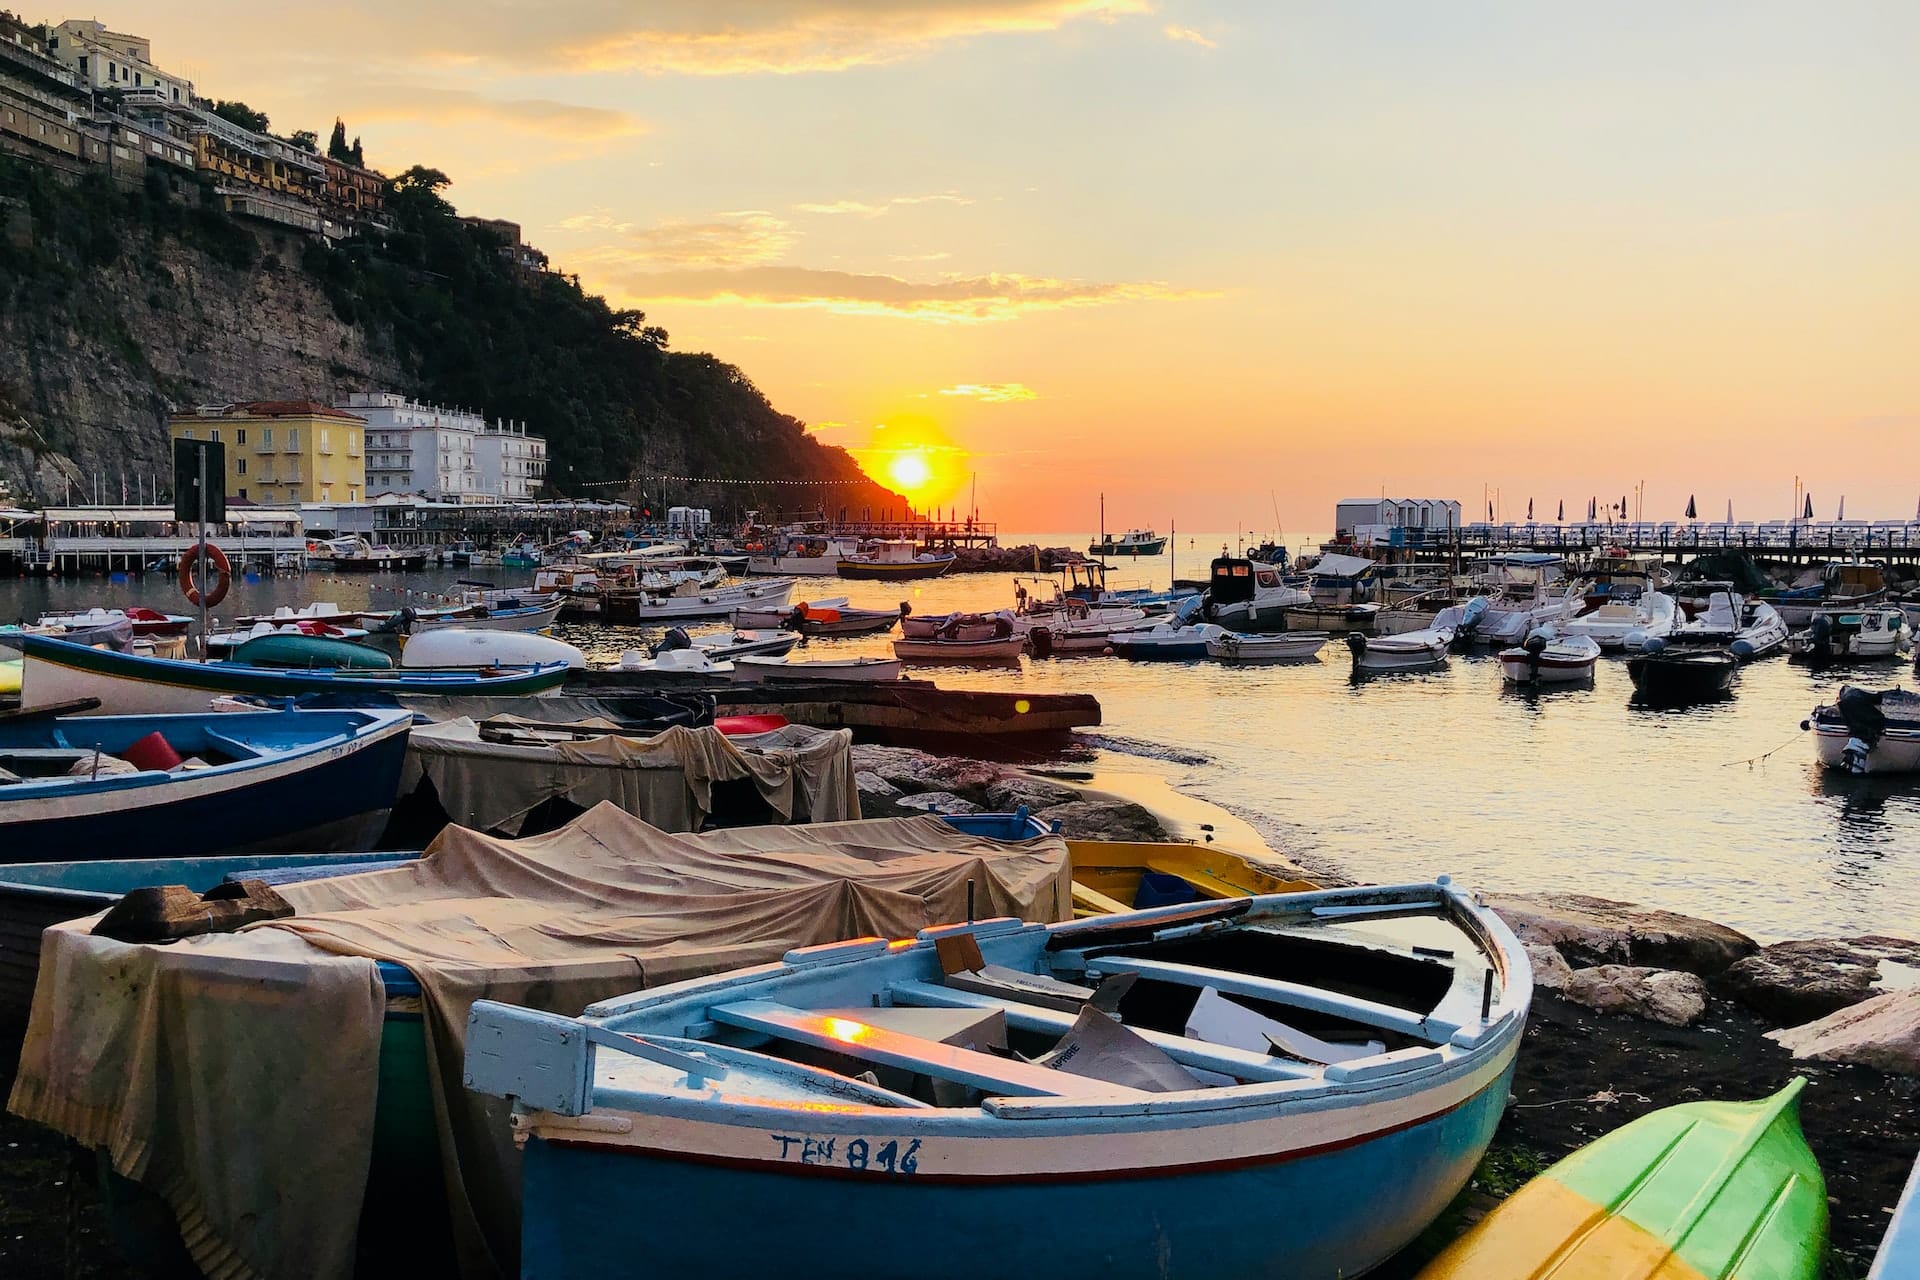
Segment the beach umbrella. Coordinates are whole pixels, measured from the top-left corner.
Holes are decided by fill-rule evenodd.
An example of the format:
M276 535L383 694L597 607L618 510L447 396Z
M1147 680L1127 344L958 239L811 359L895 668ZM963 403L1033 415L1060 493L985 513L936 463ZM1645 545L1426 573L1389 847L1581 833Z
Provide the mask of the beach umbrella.
M1494 510L1492 501L1489 499L1487 507L1487 517L1489 522L1492 522L1494 518Z
M1694 496L1690 494L1689 501L1686 510L1685 515L1687 519L1697 519L1696 505Z
M1836 516L1836 522L1844 521L1844 495L1842 495L1839 501L1838 510Z
M1803 518L1810 519L1814 518L1814 513L1810 490L1806 495Z
M1588 516L1587 518L1590 522L1597 519L1597 497L1590 497Z
M1527 520L1532 522L1533 516L1533 501L1530 497L1528 504L1527 511Z
M1730 527L1733 522L1733 505L1730 498L1727 504L1727 511L1726 522Z
M1628 509L1627 499L1624 493L1620 503L1621 518L1623 519Z
M1560 499L1558 505L1558 512L1556 518L1557 522L1564 522L1564 499Z

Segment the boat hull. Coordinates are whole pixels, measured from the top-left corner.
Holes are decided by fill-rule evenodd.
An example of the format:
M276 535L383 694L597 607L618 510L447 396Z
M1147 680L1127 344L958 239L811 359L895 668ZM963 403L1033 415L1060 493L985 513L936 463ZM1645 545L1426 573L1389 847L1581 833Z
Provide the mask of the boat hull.
M1920 772L1920 729L1903 729L1889 726L1863 758L1859 772L1867 774L1904 774ZM1823 765L1831 769L1852 772L1842 757L1852 733L1842 725L1815 724L1817 754Z
M1105 1155L1073 1172L1077 1147L1110 1149L1116 1132L1064 1135L1042 1122L1030 1136L1003 1138L994 1154L1011 1167L1026 1161L1057 1170L1044 1175L958 1176L937 1172L929 1154L908 1177L864 1176L844 1165L856 1158L877 1174L872 1152L885 1150L886 1136L839 1131L832 1115L812 1116L787 1133L704 1134L743 1151L740 1161L710 1153L687 1159L655 1146L671 1123L636 1115L631 1133L581 1141L529 1140L524 1168L523 1277L675 1275L839 1278L868 1269L842 1246L815 1248L824 1224L859 1222L858 1254L883 1272L890 1258L921 1280L975 1280L986 1241L996 1267L1072 1280L1144 1275L1212 1279L1283 1274L1296 1280L1327 1280L1359 1274L1385 1260L1419 1233L1464 1185L1489 1142L1508 1097L1512 1047L1495 1066L1462 1083L1449 1104L1414 1096L1269 1121L1294 1137L1269 1150L1222 1157L1249 1137L1245 1120L1133 1133L1143 1149L1190 1148L1192 1164L1135 1170ZM743 1239L740 1206L753 1205L752 1226ZM1222 1230L1232 1221L1262 1224L1260 1230ZM716 1249L715 1240L731 1240L749 1247Z
M1014 636L998 639L970 640L904 639L893 641L896 657L906 661L929 662L1018 662L1025 645L1024 637Z
M1711 662L1662 660L1652 655L1641 655L1628 660L1628 671L1638 696L1644 701L1658 705L1676 706L1722 698L1730 694L1738 663L1733 660Z
M837 577L852 580L907 580L939 577L949 572L956 562L956 557L948 556L938 560L929 562L917 561L893 562L842 560L836 562Z
M577 603L565 597L557 597L542 605L489 612L480 617L463 617L456 614L417 618L412 625L413 632L417 633L454 626L464 630L485 630L535 632L544 631L555 623L564 610Z
M762 660L739 659L735 661L731 679L740 683L754 684L766 682L813 681L838 683L853 682L888 682L898 680L903 673L900 659L863 658L846 660L821 660L790 663Z
M602 598L603 616L608 623L620 625L644 625L655 622L727 617L734 618L736 627L749 625L738 618L745 616L759 617L761 610L776 610L783 616L794 585L791 580L771 580L764 583L718 590L691 596L661 596L648 598L639 593L613 593Z
M1374 634L1380 610L1377 605L1301 605L1288 607L1284 627L1289 630L1322 631L1337 633Z
M1595 656L1575 657L1558 657L1550 653L1540 655L1537 659L1524 650L1503 652L1500 657L1503 678L1507 683L1526 684L1576 683L1592 681L1597 660Z
M1225 635L1207 644L1208 655L1218 661L1240 664L1305 661L1315 659L1330 638L1326 633L1284 633L1272 636Z
M1129 542L1097 541L1088 545L1087 554L1093 556L1157 556L1164 553L1167 541L1165 537Z

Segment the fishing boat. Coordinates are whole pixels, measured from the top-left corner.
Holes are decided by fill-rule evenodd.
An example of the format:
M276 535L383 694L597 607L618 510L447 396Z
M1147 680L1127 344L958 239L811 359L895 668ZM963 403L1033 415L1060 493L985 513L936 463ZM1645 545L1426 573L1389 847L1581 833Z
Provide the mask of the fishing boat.
M104 714L156 714L201 712L217 697L239 695L280 698L328 692L360 695L416 693L454 696L495 693L509 695L537 694L556 688L565 680L568 665L558 662L536 667L475 671L285 670L249 667L233 663L202 663L118 653L28 634L19 638L25 662L23 706L30 709L95 697ZM513 633L485 633L502 638Z
M916 552L915 543L908 539L879 539L861 544L861 550L841 557L835 562L838 577L851 579L905 580L937 577L946 574L954 567L958 557L952 552Z
M1231 632L1250 633L1288 629L1306 629L1304 622L1289 617L1296 611L1309 610L1317 604L1307 590L1286 584L1278 567L1254 562L1246 558L1221 556L1212 561L1208 588L1203 598L1203 617Z
M501 551L499 563L502 567L527 568L537 568L544 562L544 551L536 544L524 541Z
M317 851L368 847L381 833L398 786L412 714L400 709L224 712L220 713L33 717L0 722L0 862L113 857L134 849L156 858L300 848Z
M578 1019L479 1001L469 1024L465 1080L475 1091L513 1101L515 1136L524 1140L522 1256L555 1275L633 1274L636 1246L657 1274L713 1273L719 1236L735 1242L725 1274L839 1278L848 1272L846 1249L790 1249L831 1222L859 1222L859 1251L930 1280L977 1275L980 1259L1062 1280L1131 1275L1213 1278L1283 1272L1294 1280L1331 1280L1372 1269L1417 1235L1467 1181L1503 1110L1533 987L1525 951L1493 913L1444 880L1436 884L1324 891L1170 907L1043 926L1005 918L932 928L903 943L872 938L789 951L780 962L596 1002ZM759 1247L738 1251L740 1206L751 1205Z
M37 620L38 627L70 632L113 626L123 620L130 625L132 635L136 637L172 637L185 635L192 621L189 616L168 614L145 607L136 606L125 609L95 608L73 612L44 614Z
M586 665L585 655L576 647L552 637L525 632L459 628L443 628L408 638L401 651L401 667L411 670L481 670L492 671L559 666L564 669L583 669Z
M1110 633L1109 645L1116 656L1137 661L1182 661L1207 658L1209 654L1209 645L1225 634L1225 629L1216 624L1163 621L1145 627Z
M1652 705L1679 706L1718 699L1730 695L1739 660L1723 650L1691 649L1668 649L1664 640L1654 639L1627 661L1628 670L1638 698Z
M1913 773L1920 770L1920 694L1899 688L1873 692L1844 684L1832 704L1819 706L1800 727L1815 733L1818 758L1825 766L1855 774Z
M1910 640L1903 611L1897 605L1883 604L1851 609L1823 609L1814 613L1806 630L1789 637L1788 648L1792 657L1818 665L1848 661L1867 661L1897 657Z
M1598 1280L1660 1276L1698 1280L1818 1280L1829 1226L1824 1178L1800 1128L1797 1101L1806 1081L1797 1079L1772 1097L1753 1102L1692 1102L1660 1109L1611 1132L1552 1166L1488 1214L1419 1273L1419 1280Z
M1298 878L1291 869L1209 843L1067 840L1072 868L1076 917L1107 915L1151 907L1314 890L1321 886Z
M215 632L206 637L208 656L215 659L229 658L233 650L252 640L270 636L306 636L348 641L363 641L369 634L366 629L358 627L334 626L326 623L306 622L277 624L260 622L246 628L237 628Z
M1428 670L1445 664L1456 633L1452 627L1441 627L1389 636L1368 636L1357 632L1347 634L1346 642L1352 655L1354 674Z
M1104 493L1100 497L1100 532L1087 548L1089 556L1158 556L1164 552L1168 538L1149 529L1134 529L1119 535L1108 535L1105 529Z
M893 641L894 654L902 660L923 663L989 663L1018 664L1026 644L1025 636L1006 635L988 638L972 639L923 638L917 639L903 638Z
M1227 631L1207 642L1208 656L1220 661L1239 664L1313 660L1332 637L1328 632L1290 632L1260 635Z
M773 630L749 630L735 629L690 639L690 647L702 651L715 660L727 661L748 656L779 657L788 654L801 643L801 638L792 632ZM662 647L674 642L675 634L687 635L681 628L672 628L662 640Z
M904 601L895 609L861 609L844 605L813 605L803 601L793 607L784 624L801 635L809 637L840 637L876 634L889 631L911 613L911 606Z
M741 683L788 682L793 681L870 683L896 681L902 677L903 667L900 658L866 656L792 661L769 656L753 657L734 658L732 678Z
M1543 627L1530 635L1522 645L1500 651L1498 657L1505 683L1532 685L1556 683L1575 683L1591 681L1602 650L1596 639L1586 635L1560 635L1551 627Z
M792 610L783 600L778 604L750 605L737 608L730 614L729 619L735 630L777 629L783 627L790 617ZM808 602L814 609L839 609L849 605L848 597L833 597Z
M789 531L747 546L746 572L751 575L835 576L840 559L858 553L858 539L836 538L823 533Z
M1562 634L1571 637L1583 636L1593 639L1603 650L1638 649L1650 638L1664 638L1671 633L1676 621L1676 604L1673 597L1656 590L1649 590L1634 598L1611 595L1587 594L1576 612L1556 624Z
M1724 648L1742 661L1756 660L1782 649L1788 640L1788 629L1773 606L1761 600L1744 598L1731 591L1717 590L1710 593L1705 608L1689 620L1675 626L1667 638L1669 644L1680 647L1701 646Z
M1028 630L1027 621L1008 610L986 613L958 611L940 615L905 615L900 618L903 637L913 639L982 640L1025 634Z
M777 608L784 614L790 611L787 604L795 585L794 579L761 579L717 587L705 587L694 581L683 581L670 588L656 591L644 587L603 594L602 615L608 623L629 625L730 617L742 611Z
M355 535L308 543L306 561L312 567L342 572L414 572L424 569L428 556L424 549L397 549L389 546L372 544L364 537Z
M1101 609L1092 611L1092 616L1081 618L1065 612L1057 613L1046 619L1029 618L1026 634L1029 649L1035 657L1066 656L1105 652L1112 648L1112 636L1121 632L1137 630L1146 623L1148 616L1144 611L1135 609Z

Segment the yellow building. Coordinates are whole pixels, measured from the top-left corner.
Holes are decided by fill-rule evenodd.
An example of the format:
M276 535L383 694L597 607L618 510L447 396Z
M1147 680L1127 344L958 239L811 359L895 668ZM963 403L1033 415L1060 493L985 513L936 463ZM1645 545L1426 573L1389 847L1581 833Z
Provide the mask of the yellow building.
M260 504L315 502L359 502L365 497L364 418L311 400L243 402L208 406L174 414L170 420L171 439L219 440L225 447L226 470L225 491L229 500L242 500Z

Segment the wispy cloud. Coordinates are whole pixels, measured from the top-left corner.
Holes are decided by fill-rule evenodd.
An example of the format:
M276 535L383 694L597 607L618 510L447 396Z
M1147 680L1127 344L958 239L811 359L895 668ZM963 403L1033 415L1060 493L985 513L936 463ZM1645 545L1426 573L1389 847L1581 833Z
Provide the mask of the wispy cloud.
M817 215L855 215L869 218L883 216L896 208L938 203L970 205L974 200L954 192L892 197L875 203L846 199L830 202L804 202L793 206L797 211Z
M577 232L594 231L615 233L618 239L568 255L570 261L585 266L617 270L638 268L740 268L775 262L799 239L786 221L762 209L718 213L705 220L667 219L647 226L619 220L603 209L565 218L557 224L561 229Z
M375 80L350 84L342 94L344 109L357 121L407 121L440 124L480 125L552 139L595 142L646 133L646 123L624 112L542 99L495 98L473 91Z
M1216 42L1197 30L1176 24L1169 24L1162 31L1167 39L1177 42L1187 42L1209 50L1219 47Z
M1020 382L984 384L963 383L941 389L936 393L942 396L978 399L984 403L995 404L1028 401L1038 399L1038 393Z
M943 261L953 256L949 251L931 251L931 252L889 255L889 261L900 263L919 263Z
M610 283L636 299L690 303L727 303L772 307L824 309L843 314L891 315L946 322L1004 321L1028 312L1150 301L1181 300L1217 296L1213 292L1178 287L1161 282L1088 282L1011 274L946 277L931 281L914 281L883 274L865 274L791 266L757 266L738 269L697 269L632 272L615 276Z

